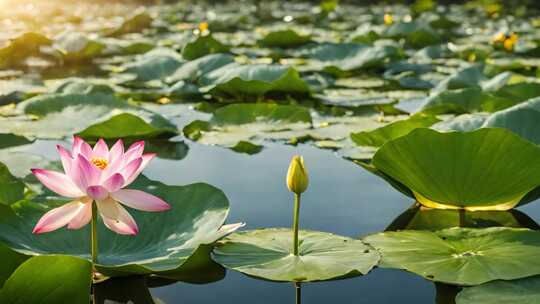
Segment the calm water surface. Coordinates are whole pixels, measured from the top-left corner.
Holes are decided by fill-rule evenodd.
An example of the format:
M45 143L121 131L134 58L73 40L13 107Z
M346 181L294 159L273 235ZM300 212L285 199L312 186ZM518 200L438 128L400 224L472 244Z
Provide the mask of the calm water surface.
M339 157L330 151L322 150L305 145L296 147L278 144L267 145L261 153L252 156L238 153L222 148L189 143L189 151L183 160L171 160L157 159L144 171L148 177L170 184L188 184L202 181L217 186L225 192L232 206L228 222L246 221L248 229L267 227L289 227L292 220L292 197L285 185L285 176L290 158L295 154L303 155L310 174L310 187L303 196L301 214L301 228L324 231L347 236L356 237L383 230L413 203L411 199L396 191L383 181L353 163ZM345 280L304 284L302 290L303 303L315 304L323 303L435 303L436 289L433 283L413 274L402 271L375 268L369 275ZM224 279L214 283L198 285L179 282L171 285L151 289L152 295L166 303L295 303L295 291L292 284L269 282L255 279L233 271L228 271ZM56 154L54 146L55 142L43 141L33 145L31 150L49 157ZM538 222L540 218L540 204L529 204L519 209Z

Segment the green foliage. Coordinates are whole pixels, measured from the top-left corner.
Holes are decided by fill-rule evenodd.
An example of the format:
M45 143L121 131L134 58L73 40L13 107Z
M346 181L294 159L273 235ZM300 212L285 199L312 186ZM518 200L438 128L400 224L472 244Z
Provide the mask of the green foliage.
M213 256L216 261L228 268L253 276L269 280L300 282L319 281L367 274L377 263L379 259L379 255L369 247L360 241L327 233L301 230L299 234L300 242L298 257L292 254L293 231L289 229L278 228L247 231L233 234L217 244Z

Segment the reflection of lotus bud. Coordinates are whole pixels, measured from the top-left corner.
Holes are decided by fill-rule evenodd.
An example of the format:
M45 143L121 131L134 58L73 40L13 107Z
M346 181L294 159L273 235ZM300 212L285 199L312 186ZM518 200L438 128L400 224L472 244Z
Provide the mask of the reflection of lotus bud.
M303 193L307 189L309 182L308 174L304 165L303 157L297 155L292 158L288 171L287 178L287 186L290 191L299 194Z

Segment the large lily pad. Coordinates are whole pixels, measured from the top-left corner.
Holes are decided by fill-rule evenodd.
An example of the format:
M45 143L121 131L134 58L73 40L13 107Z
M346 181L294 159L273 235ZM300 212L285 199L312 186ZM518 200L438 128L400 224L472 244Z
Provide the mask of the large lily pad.
M373 158L373 165L381 172L409 188L420 203L428 207L479 210L506 210L516 206L523 197L539 185L540 175L540 148L505 129L485 128L472 132L456 132L442 133L429 129L420 128L413 131L407 135L388 142L379 149Z
M227 216L229 205L226 197L220 190L207 184L200 183L184 186L170 186L141 177L130 188L143 190L162 198L171 205L172 209L166 212L152 213L130 210L140 229L140 233L133 237L119 235L106 229L103 224L98 225L99 254L97 267L100 272L113 276L131 274L163 273L169 275L174 271L180 271L183 265L200 245L212 243L224 234L220 229ZM90 230L88 226L80 230L71 231L64 229L41 235L32 235L32 227L45 212L63 202L49 199L43 201L36 198L35 201L21 201L10 206L0 207L0 240L15 251L28 255L59 254L73 255L90 260Z
M0 128L14 134L42 138L62 138L78 133L90 139L101 137L110 139L124 137L151 138L151 137L172 135L176 134L176 128L170 122L160 115L144 109L131 105L109 93L96 92L91 94L74 94L70 93L50 94L35 97L17 105L27 116L0 118Z
M424 231L410 231L388 232L376 234L366 237L364 241L376 248L382 255L380 267L404 269L412 272L434 281L460 285L476 285L499 279L512 280L540 274L540 263L536 257L540 252L540 233L532 230L494 227L482 229L456 228L441 230L436 232Z
M299 73L294 68L280 65L241 65L233 63L214 70L201 78L201 84L205 86L201 90L207 92L218 94L228 94L233 96L244 95L254 95L259 96L270 92L274 92L296 94L306 94L310 92L308 84L301 78Z
M3 289L0 292L0 302L8 304L39 303L47 304L52 303L64 304L73 303L90 303L90 292L92 281L92 266L90 262L74 257L58 255L60 256L43 256L31 258L22 264L11 276L6 282Z
M366 274L378 263L379 256L374 250L360 241L323 232L301 230L299 234L300 241L298 257L292 254L292 230L283 228L275 228L247 231L233 234L217 244L213 256L216 261L226 267L249 275L275 281L289 281L298 282L319 281Z
M482 304L505 303L525 303L536 304L540 303L540 276L536 276L534 277L510 281L497 281L491 282L477 286L463 289L457 296L455 300L457 304Z

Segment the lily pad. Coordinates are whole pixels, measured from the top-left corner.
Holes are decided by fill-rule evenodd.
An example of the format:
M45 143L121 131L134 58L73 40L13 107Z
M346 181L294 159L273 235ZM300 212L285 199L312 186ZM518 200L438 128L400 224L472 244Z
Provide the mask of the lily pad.
M144 109L129 104L113 95L98 92L91 94L73 94L69 93L53 94L48 94L32 98L17 105L27 116L0 118L0 129L19 135L42 138L62 138L79 133L89 139L100 137L111 139L122 137L128 137L149 138L159 136L169 136L177 133L176 127L160 115Z
M117 28L110 30L106 33L109 36L117 37L125 34L141 32L143 30L149 27L152 23L153 19L148 12L143 9L135 11L132 15L127 16L127 17Z
M65 61L78 61L91 59L101 54L105 47L103 43L89 38L85 35L81 33L73 32L66 32L58 37L55 42L54 47L61 53L62 57Z
M206 36L198 36L195 40L190 42L185 45L182 51L182 57L188 60L193 60L202 57L206 55L218 53L225 53L229 51L229 47L214 38L210 35Z
M380 67L385 63L400 57L400 50L393 46L372 46L354 43L343 43L339 44L323 43L300 51L299 55L308 58L318 61L322 68L332 73L339 73L358 70L362 69Z
M485 114L466 115L458 116L455 118L435 125L434 128L438 130L445 131L453 130L460 131L470 131L482 128L505 128L534 143L540 144L540 136L537 125L540 118L540 98L535 98L509 108L489 115Z
M0 299L1 297L1 290L5 282L11 275L19 266L21 264L29 258L22 254L15 252L2 244L0 244L0 257L2 260L2 264L0 264Z
M140 56L133 62L128 63L123 66L122 73L132 76L128 84L138 84L151 81L158 81L173 74L184 62L179 53L171 49L161 48L150 51Z
M476 285L495 280L512 280L540 274L540 262L535 258L540 252L540 232L522 229L494 227L482 229L460 228L447 229L434 232L426 231L411 231L385 232L368 236L363 240L379 251L382 257L380 266L384 268L393 268L404 269L422 276L427 279L439 282L458 285Z
M185 136L191 139L207 144L215 144L227 147L240 152L254 153L260 151L259 142L264 139L265 132L272 133L279 131L301 129L305 129L311 125L312 119L308 109L300 106L257 103L258 104L243 104L239 103L223 107L216 110L209 122L197 120L184 127L183 131ZM255 143L250 141L257 139Z
M167 77L166 82L171 83L175 83L179 81L187 81L193 83L197 83L200 78L207 73L222 67L226 65L234 62L234 56L227 54L210 54L184 63L171 75Z
M40 54L40 47L45 46L52 45L52 41L39 33L29 32L22 34L19 36L12 39L5 45L0 48L0 67L5 68L3 67L14 66L20 64L30 56L36 56Z
M386 142L393 139L406 135L416 128L429 127L439 121L435 116L422 114L416 114L407 119L397 121L376 129L369 131L364 131L357 133L351 133L351 138L358 146L369 146L380 147Z
M438 114L455 113L457 114L479 112L495 112L515 105L518 101L511 99L502 97L487 93L476 87L451 90L447 90L431 96L425 99L419 111Z
M18 179L11 174L7 166L0 162L0 204L9 205L18 201L24 198L25 185Z
M504 281L500 280L487 283L478 286L465 288L458 294L455 300L457 304L482 304L505 303L528 303L535 304L540 303L540 276L533 277L509 281Z
M507 210L517 205L524 196L539 185L540 175L540 148L505 129L493 128L485 128L470 132L456 132L442 133L429 129L419 128L406 135L388 142L379 149L373 159L373 165L380 171L410 189L421 204L431 208L481 210Z
M267 34L261 39L258 42L258 44L267 47L288 48L297 47L308 43L311 39L311 35L302 35L291 29L287 29L283 30L279 30L273 31Z
M0 293L0 302L8 304L25 303L56 303L60 304L81 303L90 303L91 276L92 266L90 262L74 257L57 255L59 256L43 256L31 258L25 262L9 277Z
M308 94L310 91L309 85L301 77L297 70L291 67L279 65L265 65L261 64L251 65L241 65L233 63L214 70L201 78L201 83L204 87L200 91L216 94L226 94L234 96L243 95L251 95L260 96L270 92L274 92L296 94Z
M226 267L253 276L274 281L288 281L299 282L320 281L367 274L378 262L379 256L374 250L360 241L323 232L301 230L299 234L300 242L298 257L292 254L292 230L283 228L272 228L234 233L217 244L213 256L216 261Z
M0 133L0 149L17 146L29 144L33 141L31 141L25 137L12 134L4 134Z
M393 24L389 27L383 32L382 36L395 39L399 39L404 38L412 47L419 48L427 46L440 43L442 40L441 36L428 24L420 21L412 21L410 22L400 22Z
M170 276L175 271L181 271L182 267L200 245L213 243L226 233L220 230L227 216L229 205L227 199L221 190L206 184L201 183L184 186L170 186L141 177L129 188L142 190L155 195L167 201L172 207L168 212L148 213L130 210L140 229L140 234L133 237L119 235L107 230L103 224L98 225L99 252L97 269L108 276L119 276L129 274L138 274L163 273ZM32 201L21 201L10 206L0 206L0 240L15 251L28 255L61 254L76 256L90 260L90 227L71 231L64 229L41 235L32 235L32 227L45 212L65 202L51 199L42 201L37 198Z

